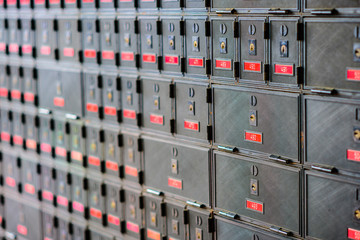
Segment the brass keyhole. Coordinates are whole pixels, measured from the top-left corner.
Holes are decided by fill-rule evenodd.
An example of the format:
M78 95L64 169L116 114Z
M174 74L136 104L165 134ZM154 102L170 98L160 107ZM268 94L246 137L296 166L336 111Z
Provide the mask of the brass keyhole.
M129 38L125 37L127 38L124 38L125 43L128 44L129 42ZM149 41L149 40L148 39L148 41ZM149 43L148 42L148 44L149 44Z
M253 121L255 121L255 115L253 114L250 115L250 120Z
M169 44L171 47L174 45L174 41L172 40L171 41L170 39Z
M196 48L198 45L197 41L194 41L193 44L194 47Z
M158 106L158 100L154 100L154 105L157 106Z
M356 49L355 50L355 56L358 58L360 58L360 48Z
M354 138L358 140L360 140L360 130L358 129L357 128L354 132Z
M250 45L250 51L254 51L255 50L255 46L252 42Z
M110 91L107 95L108 98L111 102L112 98L112 93Z
M189 111L193 111L193 105L189 105Z
M251 188L253 191L256 191L256 186L257 185L253 184L252 183Z
M201 238L201 233L198 232L197 235L196 239L200 240Z
M286 52L287 48L285 45L282 45L281 48L281 52L284 53Z
M356 219L360 220L360 209L357 209L354 214L356 218Z
M149 39L147 39L147 45L151 46L149 45L151 45L151 40Z
M220 47L221 45L221 49L225 49L226 45L225 42L221 42L221 43Z

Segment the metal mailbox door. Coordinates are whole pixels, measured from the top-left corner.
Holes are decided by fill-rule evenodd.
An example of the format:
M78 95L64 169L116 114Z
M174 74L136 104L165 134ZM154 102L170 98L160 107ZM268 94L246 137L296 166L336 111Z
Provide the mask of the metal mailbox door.
M106 208L107 222L109 227L115 230L119 231L123 230L121 228L121 222L124 218L123 213L123 207L121 202L121 195L123 195L123 191L120 187L118 183L106 182L106 191L107 195L106 200Z
M144 176L144 182L147 187L150 187L181 196L188 199L195 200L208 205L210 204L210 194L209 189L210 185L209 180L209 168L210 150L206 148L192 146L172 143L149 138L144 140L144 161L145 167ZM155 168L152 166L158 166Z
M12 112L5 109L0 109L1 125L1 144L4 145L10 145L11 141L11 126Z
M64 93L63 94L64 88L61 77L61 73L57 69L53 69L39 68L38 71L38 76L39 80L38 81L39 103L39 107L44 108L51 110L55 110L63 109L65 104Z
M88 125L87 127L86 125L86 147L87 163L89 168L96 170L99 172L103 171L103 166L102 168L104 157L103 135L103 130L101 130L99 126L92 125Z
M172 102L169 93L170 86L171 82L164 79L145 78L142 79L143 95L143 113L143 121L142 121L144 128L171 133L170 121L172 118Z
M37 51L36 56L39 58L48 60L53 59L55 59L55 50L57 47L56 40L57 38L56 33L54 30L54 24L53 19L49 18L45 18L44 16L39 16L39 17L36 21L36 49Z
M40 209L38 207L34 207L27 205L23 204L24 210L24 214L26 225L27 231L22 231L22 227L17 227L17 229L20 234L23 232L24 234L21 235L26 235L28 239L41 239L43 235L43 232L41 227L41 223L42 221Z
M72 163L83 166L84 164L84 159L86 154L85 149L85 140L84 138L86 134L86 129L82 122L78 121L70 121L69 124L70 124L69 143L69 147L71 163Z
M8 197L5 197L5 211L6 227L6 231L16 236L17 231L17 227L19 222L20 215L22 217L24 217L23 208L22 204L21 204L17 201ZM18 211L14 211L15 208ZM21 223L24 224L24 221ZM24 225L20 225L23 226L26 228Z
M277 10L282 12L279 13L295 12L299 11L300 3L296 0L277 0L269 2L270 1L264 0L252 1L242 0L238 1L234 0L228 0L224 1L218 0L212 0L212 7L216 10L225 10L234 9L240 13L257 13L261 12L266 13L271 13Z
M223 144L279 156L292 159L299 162L299 106L300 102L298 94L286 93L277 93L266 91L255 91L248 89L242 88L220 87L214 87L214 111L215 133L215 143L220 145ZM229 115L229 108L231 110Z
M219 209L223 209L254 219L270 224L274 224L284 228L295 233L300 233L300 169L292 167L288 167L278 164L255 161L244 157L234 157L232 155L219 152L215 152L214 156L215 188L215 208Z
M101 57L101 64L104 65L110 65L112 66L117 65L118 45L118 38L115 27L115 16L113 16L108 14L106 15L110 17L100 19L100 35Z
M325 174L321 174L309 171L306 171L305 180L305 202L305 211L306 217L305 221L306 237L310 237L322 239L356 239L356 237L360 232L360 222L358 216L359 206L359 181L352 179L352 180Z
M52 154L54 143L54 135L53 130L55 126L54 122L51 117L50 115L39 115L39 135L40 149L41 155L51 156Z
M75 168L73 172L72 170L72 183L71 190L72 208L72 212L77 215L81 216L85 216L85 212L87 208L88 204L87 189L88 179L84 178L83 174L77 174Z
M143 173L143 169L141 161L141 150L142 152L141 145L141 141L142 141L139 137L139 135L132 135L127 133L123 133L123 146L124 173L124 177L127 181L128 180L141 183Z
M9 78L10 72L10 67L5 65L6 64L1 63L0 66L0 98L4 101L8 100L9 99L10 83L10 76Z
M140 192L127 189L125 189L125 211L126 229L125 231L127 236L133 237L139 239L143 239L145 238L141 238L144 232L144 230L142 225L143 219L143 198L140 193Z
M160 197L153 196L149 195L144 196L145 213L146 235L146 239L150 239L154 240L157 239L161 239L167 234L164 232L165 226L166 228L164 205L163 199Z
M82 21L82 38L83 56L84 62L85 64L92 63L96 63L98 62L98 58L100 51L100 44L99 33L100 29L98 29L96 16L90 16L86 18L85 17L81 19Z
M39 152L39 127L39 117L32 114L26 114L25 117L25 130L24 128L25 133L24 138L25 136L25 145L27 150L35 152Z
M135 77L123 76L121 78L122 93L121 91L122 113L122 123L129 125L134 125L136 126L140 125L140 120L141 122L140 116L141 110L140 105L141 107L141 81Z
M266 56L266 46L265 42L267 37L265 33L265 25L266 19L262 18L239 18L240 26L240 57L241 67L240 80L246 80L262 82L266 80Z
M71 174L59 169L56 169L56 202L56 206L66 211L70 209L71 209Z
M134 69L134 70L138 67L139 63L138 46L138 29L139 25L137 20L133 17L122 17L118 18L119 26L119 38L120 64L120 68L128 69Z
M159 20L161 21L162 35L162 72L169 72L178 73L182 72L183 44L183 39L182 32L184 32L184 27L182 18L167 17L163 17Z
M208 123L209 105L207 102L208 84L202 83L195 83L191 84L179 81L175 81L176 89L176 134L188 137L204 140L208 140Z
M297 69L299 66L299 61L300 47L299 42L301 33L298 30L299 18L270 18L270 74L270 83L278 84L293 85L299 84L297 77Z
M25 116L24 114L17 111L12 111L12 133L11 131L12 137L12 143L13 145L18 147L23 148L25 131L24 130Z
M121 118L120 112L121 108L121 79L115 74L103 74L102 77L103 82L102 91L103 102L104 108L103 106L104 116L104 121L108 121L114 123L118 123Z
M17 164L19 161L17 157L8 153L3 152L3 172L4 182L5 188L7 188L11 190L16 191L18 190L18 186L20 183L20 171Z
M11 65L10 68L10 77L9 75L10 81L10 89L11 89L10 93L11 101L16 102L21 102L22 98L22 92L23 90L21 85L21 81L23 73L23 69L20 67L16 65Z
M145 71L153 71L158 72L158 64L160 53L159 47L160 45L160 41L158 25L158 18L152 17L139 17L140 35L141 42L140 46L140 64L141 68Z
M359 80L360 82L360 57L358 53L360 50L360 35L353 35L358 30L360 21L357 19L328 19L322 18L310 19L304 18L305 30L305 53L306 57L305 62L305 84L307 88L331 88L349 90L360 90ZM333 49L330 51L324 51L324 49Z
M93 176L87 181L89 181L88 204L89 202L89 214L90 220L98 223L102 224L105 214L105 199L106 194L105 185L101 182L97 180L95 180L95 176Z
M336 14L340 13L347 14L354 14L358 13L359 9L359 3L357 0L353 0L333 1L335 2L324 0L302 0L301 2L303 7L303 11L306 12L311 12L312 14L316 14L319 12L325 11L328 14Z
M211 18L212 46L212 76L216 77L225 78L232 78L236 77L235 70L238 64L236 53L236 42L238 41L238 37L236 33L237 29L238 22L233 18L220 18L215 17Z
M305 144L306 148L305 155L305 162L311 164L322 164L350 171L360 171L359 163L360 143L357 133L360 130L359 101L347 101L337 98L325 99L322 97L318 97L304 96L305 128Z
M58 240L72 240L72 238L70 232L70 225L69 221L61 218L58 218L58 227L57 236Z
M42 214L42 224L43 234L44 239L52 239L57 240L57 230L54 225L54 216L48 213L44 212Z
M82 92L83 91L82 74L80 68L76 68L74 67L70 69L72 70L67 69L63 69L61 73L61 77L63 86L62 86L64 93L64 98L65 102L64 104L64 108L63 108L66 113L70 113L80 117L83 116L83 101L84 103Z
M170 202L166 202L166 223L167 235L168 239L185 239L186 233L185 233L184 214L184 210L185 206L184 205Z
M30 15L29 18L21 18L21 53L23 58L30 58L34 55L35 49L35 21L30 18Z
M5 22L5 18L1 17L0 20L0 56L5 56L6 52L7 40L7 30L5 26L6 26Z
M36 199L38 198L38 193L40 189L40 178L38 174L40 169L40 165L35 162L34 160L26 159L22 159L21 175L23 191L26 196L30 196L31 198Z
M21 36L20 27L21 27L18 21L17 16L13 16L9 15L8 18L8 49L10 56L16 56L20 53L19 52L21 41Z
M209 223L211 220L210 212L205 211L201 211L198 209L187 207L188 213L189 233L189 239L192 240L209 240L213 239L211 233L209 233L210 228Z
M104 140L105 142L104 147L105 155L104 153L105 159L105 165L106 173L113 176L118 177L122 176L121 175L120 170L123 165L122 152L121 150L123 145L123 140L122 136L118 131L111 128L107 129L104 129Z
M34 69L30 67L24 66L23 69L23 77L20 79L23 90L23 96L24 104L27 105L37 106L38 104L37 80L36 82L37 75L37 70Z
M190 17L186 17L185 20L185 51L184 49L186 60L186 71L187 75L199 75L204 77L207 74L208 62L212 60L209 59L208 45L210 44L210 40L208 35L210 35L210 29L206 29L210 27L210 23L207 18L203 18L195 17L197 18Z
M79 62L79 53L81 49L81 37L80 26L77 24L81 24L75 16L70 15L66 18L62 18L58 20L59 30L59 36L58 41L60 54L60 60L64 61L75 62Z
M55 141L54 139L55 153L55 157L60 160L63 161L67 161L69 146L69 137L67 133L67 126L68 124L65 119L55 119L54 122L54 135Z
M55 183L56 171L50 167L45 165L42 165L41 168L41 196L42 201L47 203L49 204L53 204L54 202L54 198L56 194L55 187Z
M102 92L101 87L103 83L102 78L97 72L89 72L85 71L84 73L85 97L84 95L86 107L85 108L85 116L88 118L92 118L97 119L101 116L102 102Z

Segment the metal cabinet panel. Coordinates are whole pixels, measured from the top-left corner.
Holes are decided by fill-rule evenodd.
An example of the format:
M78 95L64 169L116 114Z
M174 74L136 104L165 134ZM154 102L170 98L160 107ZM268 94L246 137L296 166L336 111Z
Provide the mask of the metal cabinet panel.
M105 165L106 173L113 176L117 177L121 177L122 175L121 171L123 164L122 150L123 144L123 138L121 134L118 130L111 128L107 128L109 129L104 129L104 147Z
M324 0L304 0L302 1L303 11L306 12L310 12L315 13L318 11L327 11L331 13L336 13L353 14L357 13L359 10L359 2L356 0L331 1Z
M140 191L135 190L125 189L125 213L126 227L125 234L131 237L139 239L143 239L144 235L143 221L144 215L143 202L143 198L140 192Z
M56 171L50 167L42 164L41 169L41 197L42 201L49 204L53 204L56 196L56 191L55 189L56 185L55 181L56 175Z
M84 64L93 63L93 64L98 62L98 55L100 58L100 44L99 33L100 29L98 29L97 24L97 20L95 15L84 15L81 20L82 22L82 40L83 56Z
M144 182L147 187L152 187L159 190L180 196L187 199L196 200L206 204L210 204L209 179L209 164L210 150L206 148L192 146L149 138L144 138L144 163L145 167L144 176ZM155 168L152 166L158 166Z
M145 213L146 235L146 239L163 239L166 235L165 229L166 225L164 206L163 198L161 197L149 195L145 195L144 198Z
M13 56L17 56L19 53L20 46L21 42L21 37L20 26L18 23L18 21L17 16L15 16L9 15L7 20L8 24L8 50L9 54Z
M36 152L38 153L40 149L39 140L39 128L38 130L39 124L39 117L29 113L30 114L25 113L25 127L24 132L25 146L28 151Z
M172 118L172 101L170 97L169 92L171 82L167 80L163 79L147 78L142 79L143 97L143 119L142 124L144 128L170 133L171 129L170 122Z
M167 235L168 239L185 239L186 237L184 219L184 211L185 207L186 206L181 203L173 202L166 202L166 223Z
M20 235L24 236L28 239L41 239L43 235L42 233L41 222L41 213L39 208L27 205L23 204L24 213L23 211L23 216L20 216L20 221L18 225L17 226L17 231ZM25 226L21 224L21 219L24 218L25 222Z
M68 160L69 144L69 138L68 133L67 135L69 125L66 121L66 120L61 118L58 118L54 119L54 139L55 155L56 159L66 162Z
M16 102L21 102L22 100L22 91L21 80L23 73L23 69L21 69L21 67L17 65L10 65L10 74L9 78L10 88L10 95L11 101Z
M121 113L121 79L116 74L112 74L108 73L110 74L103 74L102 77L103 84L102 85L102 95L103 99L102 101L103 103L104 121L109 122L118 123L121 118L120 111Z
M112 65L110 66L118 65L118 37L117 32L115 29L115 15L107 14L105 19L105 15L100 18L100 37L101 59L101 64L104 65Z
M137 68L139 63L138 46L138 29L139 25L137 20L133 17L125 17L121 16L123 17L118 18L119 31L119 35L120 69L133 69Z
M211 227L210 225L209 227L209 223L213 220L211 215L208 211L204 211L190 207L187 207L188 213L188 219L189 229L188 233L189 237L190 240L209 240L213 239L212 236L213 235L209 232Z
M312 88L318 87L323 88L331 88L349 90L359 90L359 74L360 58L355 54L360 47L360 42L358 38L354 37L354 32L357 28L359 23L358 19L326 19L322 18L312 19L305 18L305 68L305 87ZM331 49L331 51L326 50Z
M20 147L18 148L23 148L25 131L24 132L25 125L24 127L25 116L20 111L16 110L17 111L12 111L12 129L11 133L12 137L12 142L13 146Z
M89 214L90 220L98 223L102 224L105 216L105 211L106 191L104 183L100 181L100 180L99 176L95 175L91 176L89 176L89 181L88 179L89 184L88 197L89 210Z
M122 137L123 135L123 150L124 172L124 177L127 181L128 180L141 183L142 178L143 174L142 153L141 145L142 145L140 137L138 134L134 134L123 132Z
M266 91L255 91L243 88L220 87L214 87L214 110L215 132L215 143L229 145L260 152L277 155L293 159L295 161L299 161L299 108L300 100L298 94L284 93L277 93Z
M300 201L301 197L300 192L300 169L262 162L252 160L248 158L240 157L232 157L231 155L218 152L215 152L214 159L215 183L215 207L231 211L240 215L285 228L293 232L301 234L300 217L301 210Z
M54 225L55 220L53 215L46 212L42 212L42 223L43 235L44 239L50 239L57 240L57 230Z
M84 73L84 81L85 89L84 87L85 94L84 92L85 106L85 116L88 118L98 119L101 115L101 111L103 103L102 91L101 88L103 84L102 77L98 74L100 73L93 71L95 72L85 70Z
M5 210L6 228L7 232L15 236L17 235L17 231L18 223L21 224L19 228L23 229L22 227L26 228L24 220L20 222L19 223L20 217L24 217L23 208L22 204L15 200L8 197L5 197ZM17 209L17 211L13 211L13 209Z
M65 18L63 17L58 19L59 34L58 38L59 52L59 59L63 61L75 62L79 62L79 55L81 48L81 37L80 26L77 25L80 24L76 15L69 15Z
M24 65L23 70L23 75L21 79L21 86L23 90L23 100L25 105L30 106L37 106L38 104L38 89L36 77L37 72L38 71L33 68Z
M10 76L9 78L10 72L10 67L5 65L5 63L1 63L0 66L0 97L2 101L5 101L9 99L10 83Z
M247 13L252 12L256 13L260 12L269 13L273 10L285 10L298 11L299 5L298 1L296 0L278 0L272 1L270 2L265 0L253 1L242 0L238 1L231 0L221 1L217 0L213 0L212 3L212 8L223 10L234 8L235 9L239 12L242 13L242 12Z
M158 34L159 32L157 24L159 19L156 17L139 17L140 35L140 68L146 71L154 71L158 72L158 62L160 54L160 38Z
M354 179L345 179L338 177L333 177L329 175L314 173L310 171L306 171L305 187L306 191L305 205L306 209L306 222L305 226L306 236L311 237L325 239L356 239L357 234L359 233L360 225L359 219L356 216L359 206L359 182Z
M278 84L294 84L294 85L298 83L297 79L298 75L297 71L297 67L299 67L299 62L300 46L298 41L298 37L301 33L296 29L299 23L299 19L279 18L270 18L270 76L270 83Z
M347 101L337 98L325 99L322 97L317 97L305 96L304 100L305 124L305 159L306 163L315 164L323 164L350 171L358 171L360 170L358 153L359 155L360 147L357 137L357 129L360 129L360 125L358 117L359 101Z
M183 26L182 22L182 18L168 17L161 17L162 37L162 72L169 72L178 73L182 72L182 68L183 48L183 37L181 34Z
M122 76L121 79L122 93L121 91L122 113L122 123L128 125L139 126L141 119L140 117L142 101L141 96L141 81L134 76Z
M121 188L121 187L118 183L110 182L106 182L106 191L107 195L106 200L106 207L107 225L111 228L115 230L120 231L122 230L121 224L124 218L123 213L123 206L122 199L124 192Z
M215 17L210 19L211 21L212 43L212 72L212 76L217 77L232 78L236 77L234 73L235 69L238 64L236 57L236 47L238 39L234 33L237 23L234 18L217 18Z
M27 17L22 17L21 20L21 56L24 58L29 58L33 56L35 51L35 21L30 18L30 15L27 19Z
M87 163L89 168L97 171L98 172L103 172L104 148L103 139L104 141L103 130L98 125L94 124L92 125L86 125L86 149Z
M176 97L176 134L188 137L204 140L208 140L208 129L209 105L207 102L207 93L208 84L202 83L187 83L179 81L175 81L176 91L175 95Z
M69 127L70 132L69 133L69 145L70 157L71 163L83 166L84 164L84 159L86 155L85 147L86 143L84 138L86 134L86 129L82 122L74 120L75 121L69 121L70 126Z
M23 193L27 196L31 197L33 199L37 199L40 188L40 177L38 174L40 170L40 165L37 164L36 160L32 159L30 159L22 158L21 165L21 174Z
M71 177L70 173L66 172L66 170L58 169L56 169L56 187L55 185L56 191L56 205L57 207L66 211L70 209L72 204L71 201Z
M57 35L55 31L54 30L54 23L53 18L50 17L52 16L43 16L39 15L39 16L36 20L36 56L39 58L48 60L53 59L55 59L55 51L57 48Z
M88 207L88 194L87 190L88 186L88 181L85 177L83 172L77 169L73 168L72 167L71 176L72 183L71 186L71 190L72 208L72 212L77 215L86 217L85 216L87 207Z
M7 38L8 32L6 28L5 19L4 17L0 17L0 56L5 56L6 52L7 44Z
M250 80L255 81L264 82L264 77L266 69L265 68L267 53L265 35L264 31L266 19L262 18L239 18L240 26L240 58L241 64L240 69L240 80Z
M15 191L17 191L19 185L21 181L21 177L19 168L18 167L18 163L21 161L16 157L18 156L13 155L10 153L5 153L4 151L3 156L3 173L2 173L4 180L4 184L5 188Z
M40 149L41 155L51 156L52 154L53 149L54 145L54 136L55 136L52 130L54 129L54 122L51 117L52 116L48 115L39 114L39 139Z
M60 240L72 240L72 237L70 233L71 232L71 228L69 224L70 224L70 219L66 219L59 217L61 218L58 218L57 238Z
M12 117L12 112L2 108L0 109L1 125L1 144L4 145L10 145L11 141L11 135L12 127L11 123Z

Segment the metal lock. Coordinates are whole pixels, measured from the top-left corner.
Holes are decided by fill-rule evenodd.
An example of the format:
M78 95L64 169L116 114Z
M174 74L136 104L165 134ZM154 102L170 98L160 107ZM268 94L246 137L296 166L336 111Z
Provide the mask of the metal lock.
M132 105L133 103L132 97L132 93L130 92L128 92L127 95L126 100L128 105Z
M178 161L175 159L171 159L171 172L174 174L178 174Z
M96 144L95 140L92 140L91 144L90 145L90 149L92 153L96 153L97 148L97 144Z
M136 218L136 209L134 205L130 205L129 207L130 213L130 217L134 219Z
M202 240L203 239L202 236L202 229L198 228L195 229L195 234L196 240Z
M255 110L250 110L249 113L249 124L252 126L257 126L257 111Z
M258 196L258 180L254 179L251 179L250 182L250 192L253 196L254 195Z
M193 115L194 117L195 113L195 101L188 101L188 111L189 115Z
M175 50L175 36L171 35L169 36L168 37L169 50Z
M134 151L131 147L129 150L128 148L128 158L129 162L134 162Z
M154 108L155 110L159 110L160 108L160 97L158 96L153 96L153 102Z
M280 41L280 57L285 58L289 57L288 56L288 41Z
M125 33L124 36L124 46L126 47L130 47L131 45L131 41L130 34L129 33Z
M179 235L179 222L176 220L172 220L172 233L178 235Z
M146 37L146 41L147 47L148 49L152 49L153 47L152 35L147 35Z
M359 142L360 140L360 128L358 127L354 127L353 131L353 135L354 141Z
M155 212L150 212L150 222L151 226L152 226L156 227L157 225L157 216Z
M355 218L358 220L360 220L360 209L356 209L354 213Z
M117 205L115 199L111 199L110 206L113 211L117 211L116 210Z
M225 54L227 54L227 38L219 38L219 41L220 53Z
M256 56L257 54L256 39L250 39L249 41L248 39L249 47L249 51L248 49L249 55Z
M353 48L353 58L355 62L360 62L360 43L354 43Z
M105 33L105 41L107 46L111 46L111 34L109 33Z
M192 36L192 51L195 52L200 52L200 41L198 36Z

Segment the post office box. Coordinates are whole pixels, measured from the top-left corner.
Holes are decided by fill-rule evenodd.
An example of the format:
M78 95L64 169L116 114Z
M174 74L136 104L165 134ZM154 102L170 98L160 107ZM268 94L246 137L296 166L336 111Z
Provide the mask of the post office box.
M146 235L146 239L164 239L166 235L166 208L165 210L166 205L163 200L163 197L159 196L155 196L148 194L144 196L145 213Z
M5 187L14 191L17 191L20 183L20 172L19 167L21 162L20 158L19 158L11 153L3 152L3 177L5 181Z
M114 72L113 74L107 73L102 75L103 86L102 90L103 104L104 105L103 110L104 120L109 122L118 123L121 118L120 112L121 108L121 79Z
M359 101L351 101L338 98L325 99L322 97L317 97L305 96L304 101L305 123L305 162L311 164L317 164L330 166L350 171L359 171L359 157L360 147L357 133L360 126L358 115L359 109Z
M83 170L77 169L74 166L71 170L71 178L72 182L71 187L72 211L74 214L85 217L87 206L88 208L88 196L87 192L88 188L88 179L86 178Z
M170 87L171 83L169 80L156 78L143 78L142 81L142 86L144 90L143 95L143 110L144 112L142 121L144 128L171 133L171 121L173 120L172 111L172 100L170 97Z
M58 19L59 33L58 43L59 47L59 52L60 60L64 61L75 62L79 62L79 55L81 48L81 23L76 15L67 15L66 18L62 17Z
M0 17L0 56L5 56L6 52L7 44L7 35L6 23L5 23L6 21L4 17Z
M69 125L69 124L65 119L61 118L58 118L54 119L54 139L55 155L56 159L58 159L64 161L68 161L69 143L69 134L68 136L70 126Z
M123 164L122 150L123 142L123 138L121 134L118 130L113 128L114 127L110 127L105 129L104 130L104 149L105 163L106 173L113 176L118 177L123 177L120 173L120 169L122 168Z
M210 212L199 209L193 207L187 206L187 210L188 212L187 217L187 221L189 225L188 235L190 240L208 240L213 239L212 236L214 222L214 218Z
M16 65L10 65L10 74L9 78L10 86L10 96L12 101L15 102L21 102L22 98L22 92L21 79L23 74L23 70L20 66Z
M67 218L58 217L58 221L57 238L59 240L71 240L73 239L71 235L72 227L70 224L69 220L71 219Z
M12 143L14 146L22 148L24 143L24 137L25 133L24 128L25 119L25 115L18 110L14 111L12 111L12 133L11 131L12 139Z
M89 215L89 219L92 221L102 224L106 225L105 212L106 191L106 187L104 183L99 180L97 180L101 177L97 175L92 176L88 175L89 188L88 193Z
M104 155L104 133L102 129L101 130L99 126L93 125L87 125L86 128L86 147L87 163L89 168L92 169L99 171L97 172L102 172L104 171L103 167Z
M46 68L38 68L38 81L39 103L39 107L45 108L51 110L63 108L65 104L64 95L63 97L64 87L61 78L61 73L58 69L52 68L54 69Z
M162 44L162 66L161 68L163 72L181 73L183 70L182 66L183 62L183 44L184 26L184 22L181 17L161 17L160 22L161 20Z
M105 18L105 15L101 16L100 21L100 32L101 64L104 65L112 65L110 66L118 65L118 39L117 30L115 26L116 19L114 15L107 13Z
M95 15L83 15L81 20L82 22L82 37L83 57L84 63L97 63L100 50L99 33L100 30L98 25L99 25Z
M46 165L41 165L41 191L42 201L49 204L53 204L56 196L56 189L55 191L56 183L55 184L56 176L56 170Z
M209 175L209 167L210 149L171 142L170 141L144 137L144 163L145 167L144 176L144 184L148 187L152 187L159 190L180 196L186 199L196 200L208 205L210 204ZM152 166L158 166L155 168Z
M35 21L29 16L21 16L21 20L20 18L21 24L21 56L24 58L30 58L34 56L35 50Z
M160 43L160 39L159 35L160 33L160 29L158 26L158 17L139 17L140 35L141 40L140 45L140 68L146 71L153 71L157 72L159 67L158 62L159 62L160 50L159 51ZM140 6L142 5L140 2Z
M108 181L104 184L106 184L106 194L107 192L106 200L105 205L106 203L106 212L107 226L115 230L120 231L122 230L121 223L122 222L124 218L123 213L123 204L124 192L121 188L120 184L118 183Z
M83 116L83 101L84 103L83 96L83 87L82 74L80 68L74 67L70 70L67 68L62 69L61 75L61 79L60 88L63 88L59 91L64 91L62 96L64 97L64 103L63 107L61 101L58 105L54 98L54 104L56 108L62 109L68 113L73 114L80 117ZM59 87L57 84L56 88L57 92Z
M5 63L1 63L0 66L0 99L1 97L2 101L5 101L9 99L10 83L9 79L10 71L10 67L5 65Z
M120 68L125 69L134 69L138 67L139 63L138 42L138 38L139 24L136 18L132 17L125 17L123 16L118 18L119 34ZM122 4L120 0L120 6ZM124 3L125 5L125 0Z
M56 222L56 221L53 215L46 212L42 212L42 227L43 231L44 239L52 239L57 240L57 230L54 223Z
M50 115L43 114L39 114L39 134L40 150L42 155L48 156L52 156L52 150L54 146L54 139L55 135L53 131L55 126L54 121L51 117Z
M115 238L112 235L100 228L97 228L93 227L91 228L90 229L90 234L91 240L112 240Z
M128 236L139 239L144 239L144 228L143 224L144 212L144 206L143 197L140 192L134 189L125 189L125 213L126 227L125 234Z
M264 18L239 18L240 28L240 49L239 47L241 64L240 69L241 69L240 80L249 80L254 81L263 82L268 79L268 67L266 59L266 55L267 51L265 42L268 37L265 20Z
M12 112L6 109L1 108L0 110L1 124L1 145L10 144L11 140L11 127Z
M23 90L23 99L25 104L28 105L37 106L38 104L37 80L37 70L28 66L24 66L23 69L23 75L21 79L21 83Z
M86 222L82 223L81 223L78 221L73 221L73 238L77 240L78 239L85 239L89 237L89 232L87 228Z
M235 1L231 0L222 1L216 0L212 0L212 7L216 10L221 10L225 11L229 9L234 9L240 13L257 13L261 12L266 13L277 13L278 10L279 13L286 14L292 12L299 12L300 3L295 0L280 0L272 1L271 3L265 0L262 0L254 2L250 2L246 0Z
M21 218L24 217L26 225L26 229L24 229L20 226L18 224L17 229L18 233L21 235L27 236L27 239L41 239L43 235L43 232L41 227L42 223L41 213L39 207L32 206L24 204L24 216L19 217Z
M19 23L16 15L9 15L7 20L8 22L8 46L9 54L13 56L17 56L19 54L19 50L21 42L21 36L20 27L21 27L20 23Z
M141 124L141 103L142 105L141 96L141 83L140 79L139 79L134 76L127 76L123 75L121 78L121 82L122 90L121 94L122 110L122 123L127 125L131 125L140 126Z
M214 166L215 178L214 182L215 198L215 209L225 210L253 219L272 225L273 224L287 230L283 231L301 234L300 216L301 210L300 204L301 194L300 196L301 174L300 169L292 167L286 167L279 164L269 163L265 161L253 160L249 158L237 156L219 152L214 152Z
M200 75L204 77L212 69L208 69L210 63L209 54L208 50L209 48L208 44L210 44L209 38L210 34L210 23L206 17L202 18L196 17L185 17L185 50L184 50L186 57L186 73L189 75Z
M322 18L310 19L306 18L304 21L305 27L305 52L306 56L305 63L305 84L307 88L331 88L349 90L359 90L359 76L360 58L357 57L357 53L360 48L360 42L359 37L354 35L360 23L357 19L336 19ZM326 49L333 49L333 51L326 51Z
M332 176L329 174L321 174L310 171L306 171L305 180L305 236L320 239L356 239L360 230L360 224L358 216L359 206L359 181L356 179L352 179L341 177Z
M160 1L156 0L138 0L137 5L138 9L139 7L141 12L141 10L153 10L153 11L157 10L160 6Z
M24 136L25 140L25 146L28 151L37 152L39 152L39 129L38 131L39 123L39 117L31 113L26 113L25 116L25 127L24 132L25 132Z
M139 135L137 134L126 132L122 132L123 140L123 151L124 169L125 175L124 173L124 178L131 181L138 182L142 185L143 177L143 168L141 154L143 150L142 149L142 140L141 140Z
M36 159L26 158L22 158L21 161L21 174L23 193L24 194L34 199L37 199L39 195L38 195L40 188L40 178L39 174L41 173L41 167L36 161Z
M84 74L84 79L85 91L84 95L86 107L85 105L85 116L88 118L92 118L96 119L100 117L101 117L102 101L102 92L101 87L102 89L103 81L101 75L100 76L98 72L93 72L85 70Z
M236 47L238 40L238 22L233 18L215 18L211 18L212 44L212 76L217 77L231 78L238 77L237 75L238 67L239 63L237 59L236 52Z
M173 202L167 201L166 204L166 223L167 235L168 239L185 239L186 235L185 231L186 225L184 224L189 224L185 221L184 210L185 206L181 203L177 202Z
M214 139L215 143L219 145L223 144L268 154L268 157L276 159L282 157L295 161L299 161L299 108L300 100L298 94L286 93L280 93L265 91L256 91L244 88L231 88L218 86L214 88L214 123L215 121Z
M179 80L175 80L176 90L176 134L178 135L205 140L209 139L211 134L208 120L209 114L209 105L207 102L209 92L208 90L208 84L202 83L193 83L183 82Z
M282 239L280 240L289 239L286 237L284 237L264 231L259 228L255 228L245 224L232 221L218 217L217 219L216 217L216 239L219 240L224 240L232 238L237 239L244 239L273 240L277 240Z
M311 12L312 14L316 14L323 11L328 14L356 14L359 10L359 4L355 1L357 0L348 0L337 2L331 2L322 0L318 1L312 0L304 0L302 1L301 2L303 7L303 11L306 12Z
M302 40L301 37L302 32L297 31L299 25L300 26L298 18L270 18L270 74L270 83L278 84L299 84L297 68L299 67L299 61L300 47L299 40Z
M37 19L36 20L36 54L37 58L49 60L55 58L55 51L57 48L56 39L57 41L57 35L55 31L56 24L54 24L54 21L52 17L48 15L47 16L43 16L39 14Z
M70 133L69 139L70 137L70 142L69 146L71 162L75 164L83 166L84 164L84 159L86 155L85 147L86 143L85 138L86 134L86 130L84 125L82 121L78 121L74 120L75 121L69 121L70 127Z
M6 229L7 233L11 233L9 234L15 236L17 235L17 227L19 223L20 231L27 227L23 226L25 225L25 219L20 219L25 217L24 216L24 212L22 204L18 202L19 201L9 197L5 197L5 209ZM15 208L18 211L14 211Z
M65 171L65 169L61 169L57 168L56 171L56 206L61 209L66 210L72 209L71 208L71 204L72 206L71 199L71 183L72 177L71 179L71 174Z

